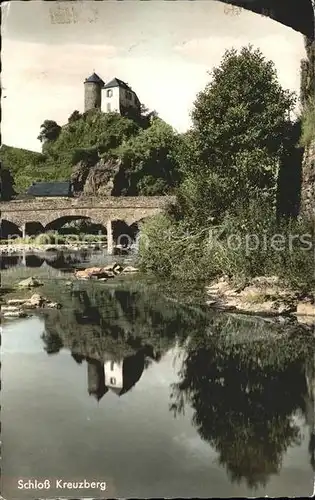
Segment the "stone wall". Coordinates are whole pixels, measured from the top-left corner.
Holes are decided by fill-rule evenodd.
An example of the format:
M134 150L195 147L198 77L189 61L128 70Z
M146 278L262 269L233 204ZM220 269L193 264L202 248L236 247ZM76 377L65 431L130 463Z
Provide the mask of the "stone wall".
M108 220L123 220L129 225L142 219L156 214L164 210L168 203L174 201L174 197L165 197L120 197L100 198L90 197L68 198L46 198L27 200L13 200L9 202L1 202L0 207L1 219L10 221L19 227L28 222L39 222L44 226L53 222L60 218L75 217L89 217L95 223L106 225Z

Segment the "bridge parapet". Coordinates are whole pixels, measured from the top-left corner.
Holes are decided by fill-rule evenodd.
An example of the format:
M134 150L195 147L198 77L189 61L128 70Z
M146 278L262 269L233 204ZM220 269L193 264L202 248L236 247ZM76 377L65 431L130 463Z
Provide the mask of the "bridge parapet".
M121 196L119 197L109 197L105 198L97 197L49 198L17 199L5 202L0 202L0 211L8 212L6 211L47 210L69 208L127 208L163 208L169 203L175 201L175 196L145 196L125 197Z

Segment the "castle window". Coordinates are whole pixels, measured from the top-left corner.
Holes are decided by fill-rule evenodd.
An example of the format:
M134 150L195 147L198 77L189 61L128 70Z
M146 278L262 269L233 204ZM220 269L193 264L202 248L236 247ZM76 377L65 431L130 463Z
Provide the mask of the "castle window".
M112 97L113 93L111 89L106 91L108 92L106 93L107 97L110 97L108 98Z
M114 361L111 361L110 366L110 370L113 371L114 369L114 363L115 365Z
M107 103L107 111L110 112L111 112L111 104L109 103Z
M112 377L110 379L110 384L112 385L116 385L116 378Z

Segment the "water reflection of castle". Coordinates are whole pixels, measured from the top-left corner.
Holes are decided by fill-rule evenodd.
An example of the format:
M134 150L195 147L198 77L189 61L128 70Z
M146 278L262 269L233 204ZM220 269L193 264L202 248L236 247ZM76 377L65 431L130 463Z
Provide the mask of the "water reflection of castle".
M117 395L121 396L129 391L140 379L145 367L145 353L142 349L135 354L126 357L122 360L116 361L110 359L104 362L92 358L79 355L73 353L72 356L76 361L80 363L85 359L87 364L87 375L88 391L89 395L93 395L98 401L110 390Z

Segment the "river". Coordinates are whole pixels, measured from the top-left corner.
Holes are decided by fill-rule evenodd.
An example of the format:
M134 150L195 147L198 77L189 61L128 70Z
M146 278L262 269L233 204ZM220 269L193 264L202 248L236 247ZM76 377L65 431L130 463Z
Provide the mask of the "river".
M69 273L74 265L101 261L100 255L61 256L39 260L34 255L26 259L2 258L2 286L34 274L44 281L43 293L64 306L60 309L38 313L28 318L4 321L2 333L2 494L6 499L69 498L239 497L258 496L311 496L314 485L314 402L310 388L315 385L314 364L314 346L311 338L299 331L286 331L279 325L269 325L257 319L209 311L198 302L186 304L168 299L159 287L142 283L136 278L119 278L105 283L69 282Z

